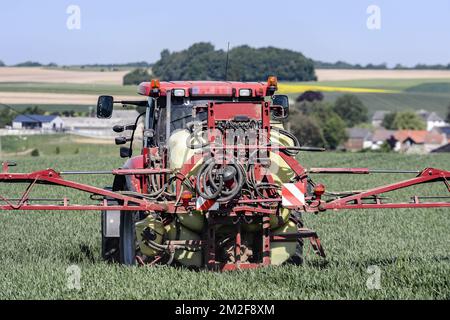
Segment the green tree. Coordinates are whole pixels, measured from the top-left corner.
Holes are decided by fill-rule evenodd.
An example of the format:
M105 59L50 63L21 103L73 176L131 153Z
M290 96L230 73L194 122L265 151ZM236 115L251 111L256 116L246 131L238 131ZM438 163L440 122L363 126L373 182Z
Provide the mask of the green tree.
M336 114L330 114L327 118L323 120L323 131L325 140L327 144L327 147L333 150L343 143L347 139L346 128L345 122Z
M332 149L335 149L347 139L345 122L340 117L337 113L335 113L332 106L328 103L315 101L316 102L303 102L299 105L297 107L298 112L305 117L309 117L314 120L314 123L321 129L323 138L325 142L325 147Z
M11 125L13 118L14 120L15 114L10 109L0 105L0 128L3 128L8 125Z
M4 67L5 66L4 62L0 60L0 67Z
M324 147L326 144L322 128L317 124L316 120L310 117L299 112L291 112L289 119L291 132L299 139L301 145L307 146L320 147Z
M393 123L393 125L394 129L423 130L427 127L424 121L415 113L411 111L405 111L403 112L398 112L395 117Z
M392 147L390 145L387 141L384 141L380 147L379 152L386 152L384 153L390 152L392 151Z
M301 81L316 80L313 61L307 58L299 52L271 47L263 48L252 48L248 46L241 46L231 49L229 55L229 64L228 75L225 74L226 54L223 50L215 50L215 47L209 43L202 42L194 44L188 48L178 52L170 52L166 49L162 51L160 60L155 63L152 68L152 72L158 77L164 80L224 80L224 79L240 81L262 81L270 75L276 75L280 80L293 81Z
M366 122L368 119L368 112L367 108L363 103L357 96L350 94L346 94L336 99L333 108L334 112L340 116L344 121L348 127L352 127L360 123Z
M382 122L382 127L383 127L389 130L395 130L394 123L395 118L397 114L396 112L392 112L385 114L384 118Z
M24 114L28 114L43 115L47 112L46 111L42 109L37 106L31 106L33 107L28 107L21 113Z
M123 79L123 85L139 85L141 82L150 81L151 77L152 76L148 73L147 69L138 68L126 74Z
M26 61L26 62L16 64L15 66L18 67L41 67L42 65L41 63L37 62L30 61Z

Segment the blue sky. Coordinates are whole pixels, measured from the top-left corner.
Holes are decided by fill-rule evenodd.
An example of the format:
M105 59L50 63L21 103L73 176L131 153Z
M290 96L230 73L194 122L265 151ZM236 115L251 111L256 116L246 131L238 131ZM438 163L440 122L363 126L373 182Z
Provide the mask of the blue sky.
M44 63L55 62L59 64L120 63L142 60L152 62L157 60L162 49L167 48L172 51L183 49L196 41L209 41L219 48L225 48L228 41L234 46L245 44L257 47L270 45L299 51L314 59L332 62L339 60L362 64L387 62L391 66L397 63L412 65L419 63L450 63L450 0L421 1L353 0L330 1L260 0L256 1L232 0L151 1L137 0L117 1L95 0L43 0L37 1L25 0L3 1L0 5L0 59L9 64L32 60ZM66 10L69 5L78 5L81 10L81 30L67 30L66 23L68 16ZM381 10L381 30L369 30L365 24L369 15L365 12L369 5L378 5Z

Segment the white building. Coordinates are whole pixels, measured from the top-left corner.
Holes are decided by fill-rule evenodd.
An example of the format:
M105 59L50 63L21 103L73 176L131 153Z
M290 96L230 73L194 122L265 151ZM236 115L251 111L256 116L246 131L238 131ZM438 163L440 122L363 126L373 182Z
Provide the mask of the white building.
M416 112L426 123L427 127L427 131L431 131L433 128L438 127L443 127L448 125L441 117L434 112L429 112L425 110L420 110Z
M381 127L384 119L386 115L390 113L389 111L375 111L374 115L372 117L372 125L376 128L377 128Z
M25 115L20 115L15 118L12 123L12 128L19 130L28 129L54 131L62 131L64 128L64 122L61 117L52 115L45 115L23 114Z
M101 138L109 138L117 136L117 134L113 132L112 128L116 125L123 125L134 124L139 114L136 110L114 110L113 115L110 119L101 119L93 117L64 117L62 118L64 122L65 130L70 133L85 136ZM138 128L138 131L143 129Z

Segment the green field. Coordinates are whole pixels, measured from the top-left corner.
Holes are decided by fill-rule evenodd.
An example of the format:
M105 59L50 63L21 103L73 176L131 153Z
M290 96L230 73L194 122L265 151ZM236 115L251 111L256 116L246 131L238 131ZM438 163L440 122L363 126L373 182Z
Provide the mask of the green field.
M53 135L17 136L8 136L0 137L1 141L1 151L11 156L25 152L28 150L37 149L41 156L47 156L83 154L95 154L105 156L114 155L114 156L118 154L118 149L114 144L113 140L111 138L110 144L98 144L94 142L90 143L80 143L78 142L81 138L74 135L57 134Z
M378 89L382 89L400 91L397 93L351 93L358 96L368 108L370 116L377 110L395 111L414 110L424 109L436 112L443 117L446 117L447 108L450 103L450 79L376 79L372 80L330 81L317 82L297 83L300 85L305 84L315 86L342 87ZM63 84L41 83L0 83L0 92L63 93L101 95L136 95L136 86L105 85L93 84ZM90 106L75 105L71 105L69 100L68 104L63 106L45 105L37 105L42 109L51 112L58 110L61 111L71 110L78 111L87 111ZM324 92L325 99L332 102L338 97L344 94L343 92ZM20 109L30 105L15 105L14 107ZM299 94L290 94L291 98L295 99Z
M369 116L372 116L374 112L378 110L391 111L419 110L424 109L429 111L433 111L445 118L448 111L448 105L450 105L450 94L434 93L403 92L399 93L391 93L387 94L383 93L352 93L360 98L363 103L368 108ZM330 92L323 93L326 101L334 102L333 101L344 93Z
M399 91L396 93L352 93L360 98L367 107L369 111L370 117L377 110L393 111L418 110L423 109L436 112L441 116L445 118L450 102L450 79L375 79L371 80L326 81L313 83L308 83L308 85L317 86L359 88L391 90ZM324 92L325 100L332 102L338 97L345 93L339 92ZM295 98L295 93L290 97Z
M300 267L287 266L239 272L217 273L171 268L124 267L103 263L100 256L100 215L94 212L58 213L44 213L2 212L0 219L2 230L0 234L0 299L99 299L340 299L450 299L450 218L448 209L374 210L331 212L305 216L306 225L316 230L321 238L328 256L325 260L315 256L307 245L304 265ZM396 154L352 153L301 154L301 161L306 167L337 166L367 166L379 168L420 169L427 166L449 169L449 155L410 156ZM28 171L46 168L81 170L104 169L120 166L122 160L116 156L104 155L92 150L76 155L68 153L33 158L18 157L18 167L13 171ZM333 178L316 175L314 180L324 182L329 190L366 188L408 177L408 175L340 176ZM81 290L69 290L66 285L68 280L67 268L74 263L81 268ZM381 290L370 290L365 286L368 278L367 268L374 265L381 269ZM109 177L84 177L76 179L102 187L112 183ZM414 190L423 195L446 190L443 184L436 189L430 186ZM11 195L18 187L2 185L0 191L1 195ZM75 202L84 198L76 192L68 190L63 193L73 198ZM55 195L42 185L39 195ZM411 193L399 192L403 197Z

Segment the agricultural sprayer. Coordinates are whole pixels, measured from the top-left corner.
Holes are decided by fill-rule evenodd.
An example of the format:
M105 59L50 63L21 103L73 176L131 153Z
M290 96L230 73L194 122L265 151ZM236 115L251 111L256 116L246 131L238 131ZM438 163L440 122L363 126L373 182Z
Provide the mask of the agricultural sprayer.
M140 84L137 92L147 98L141 101L116 101L110 96L99 96L97 111L98 118L111 118L114 103L137 106L142 111L135 123L115 126L113 130L118 133L130 131L131 135L116 138L116 145L131 144L120 148L121 158L129 158L122 167L114 170L81 172L72 171L58 172L50 169L29 173L10 173L9 168L14 162L4 162L0 179L1 183L23 183L27 187L21 196L11 199L0 194L0 210L12 210L101 211L102 239L102 254L105 259L129 265L181 265L198 268L205 267L214 270L233 270L288 263L300 263L303 241L308 239L316 253L324 258L325 254L317 233L303 226L301 214L305 212L319 213L327 210L450 207L449 196L412 196L408 201L394 202L382 194L420 184L441 182L450 193L450 171L428 168L416 173L411 179L371 189L336 193L327 191L324 185L314 182L308 174L365 174L402 172L361 168L304 168L295 158L299 152L319 152L323 149L302 146L294 135L283 129L283 120L288 117L289 101L287 96L276 95L277 79L270 76L267 83L194 81L190 82L161 82L154 80ZM41 184L75 189L90 195L91 204L75 204L67 197L55 199L32 198L34 186ZM109 174L114 178L111 188L100 188L65 179L68 175L83 175ZM132 147L139 120L144 122L142 152L135 156Z

